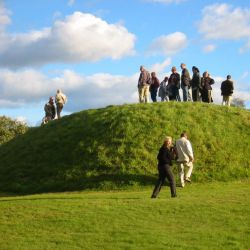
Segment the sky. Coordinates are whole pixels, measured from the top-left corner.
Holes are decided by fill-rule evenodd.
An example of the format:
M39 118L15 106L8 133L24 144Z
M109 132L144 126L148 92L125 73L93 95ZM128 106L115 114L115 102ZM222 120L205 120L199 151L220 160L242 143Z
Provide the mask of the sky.
M233 97L243 99L250 108L250 2L245 0L216 1L210 0L52 0L21 0L0 0L0 114L26 122L30 126L38 126L44 115L44 106L50 96L54 96L57 89L61 89L68 97L68 101L63 110L62 115L66 115L83 110L121 104L138 102L137 84L140 65L144 65L150 72L154 71L161 82L165 76L170 76L171 67L175 65L181 74L180 64L185 63L191 74L191 66L197 66L202 73L207 70L215 81L212 94L215 104L221 104L220 85L229 73L234 81L235 90Z

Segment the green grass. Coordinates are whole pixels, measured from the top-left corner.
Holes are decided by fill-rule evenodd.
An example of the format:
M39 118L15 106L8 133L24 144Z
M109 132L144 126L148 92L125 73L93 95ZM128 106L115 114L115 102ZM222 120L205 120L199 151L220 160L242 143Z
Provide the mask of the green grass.
M183 130L188 130L195 154L195 166L192 178L195 182L214 181L224 181L240 179L249 177L250 156L250 112L244 109L199 103L184 103L170 102L168 103L136 104L117 106L111 106L101 109L87 110L64 117L58 121L54 121L43 127L29 129L27 133L11 141L0 146L0 191L4 192L27 193L25 194L56 191L68 191L88 189L104 189L108 190L133 186L152 185L155 181L157 171L156 167L157 163L156 156L165 136L170 135L177 139Z
M0 197L0 248L4 250L27 249L108 249L191 249L249 249L250 232L249 228L250 214L249 201L250 195L249 180L226 182L221 183L217 182L206 184L194 184L188 185L183 189L177 188L178 197L173 199L170 195L169 187L163 187L158 199L149 199L154 186L134 190L105 192L101 191L90 191L67 193L56 193L37 195L5 197Z

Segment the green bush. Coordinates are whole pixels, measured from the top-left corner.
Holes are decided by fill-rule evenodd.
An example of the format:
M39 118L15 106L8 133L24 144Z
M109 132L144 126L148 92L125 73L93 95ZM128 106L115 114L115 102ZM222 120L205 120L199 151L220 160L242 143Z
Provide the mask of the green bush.
M4 116L0 116L0 145L6 142L11 140L17 136L18 135L24 134L28 129L27 125L23 123Z

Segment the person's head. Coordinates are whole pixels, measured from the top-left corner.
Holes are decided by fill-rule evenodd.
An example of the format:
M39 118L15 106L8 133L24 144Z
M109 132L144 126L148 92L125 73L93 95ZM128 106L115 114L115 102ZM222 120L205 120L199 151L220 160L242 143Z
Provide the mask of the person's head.
M230 80L231 79L231 75L227 75L227 80Z
M182 137L188 138L187 132L185 131L184 130L181 134L181 138Z
M155 77L156 75L155 71L154 73L153 71L151 74L152 77Z
M57 93L61 93L61 90L59 89L58 88Z
M49 99L49 103L53 103L52 104L54 103L54 99L52 95Z
M203 73L203 77L209 77L209 75L208 71L206 71Z
M192 69L193 73L199 73L199 69L195 66L193 66Z
M169 78L166 76L164 79L165 82L167 82Z
M170 136L166 136L163 143L164 147L170 147L172 144L172 137Z
M145 70L144 66L141 65L140 67L140 71L143 72Z
M173 74L174 73L178 71L177 70L175 66L173 66L171 70Z
M180 69L185 69L186 68L186 64L185 63L181 63L180 67L182 68Z

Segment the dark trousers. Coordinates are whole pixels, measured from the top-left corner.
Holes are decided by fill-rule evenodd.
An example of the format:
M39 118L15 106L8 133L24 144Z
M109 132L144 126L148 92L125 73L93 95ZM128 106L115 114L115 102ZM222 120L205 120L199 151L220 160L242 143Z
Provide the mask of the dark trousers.
M193 89L192 90L192 97L194 102L199 101L200 101L199 93L199 89L197 88Z
M157 87L156 89L154 88L153 87L150 91L151 95L151 98L153 102L157 102Z
M161 188L164 183L166 178L168 179L170 186L171 193L171 197L176 197L176 185L174 176L169 165L160 165L162 166L158 166L159 176L159 178L157 182L153 191L153 193L151 197L153 198L157 197L158 193L160 192Z
M174 86L173 88L173 92L174 100L181 102L181 100L178 87Z

